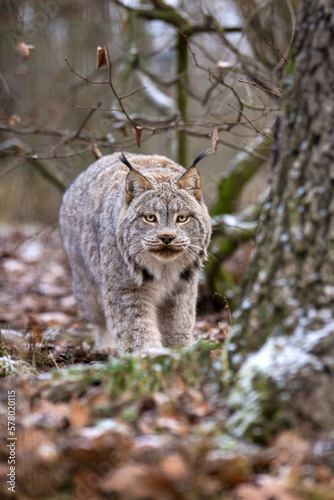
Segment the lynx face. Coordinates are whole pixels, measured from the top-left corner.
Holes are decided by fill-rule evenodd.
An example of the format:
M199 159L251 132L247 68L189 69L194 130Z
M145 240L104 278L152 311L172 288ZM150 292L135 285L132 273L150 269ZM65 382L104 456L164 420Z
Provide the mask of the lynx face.
M127 213L118 228L124 235L124 243L128 246L129 255L135 257L144 253L154 259L164 262L171 261L179 258L181 253L186 254L181 257L189 259L198 253L197 249L204 244L205 226L196 212L194 205L198 205L197 201L183 199L175 190L167 192L160 188L151 191L141 196L140 205L136 211L136 217L126 231L128 221ZM133 206L129 216L132 218Z
M139 171L131 170L128 175L126 191L127 195L127 204L120 216L117 231L117 238L128 263L136 274L140 270L147 277L155 278L160 265L174 264L178 269L178 262L184 268L193 265L198 269L206 256L206 251L211 231L210 219L206 208L201 202L199 174L196 168L193 167L184 173L167 180L152 178L148 175L144 177Z

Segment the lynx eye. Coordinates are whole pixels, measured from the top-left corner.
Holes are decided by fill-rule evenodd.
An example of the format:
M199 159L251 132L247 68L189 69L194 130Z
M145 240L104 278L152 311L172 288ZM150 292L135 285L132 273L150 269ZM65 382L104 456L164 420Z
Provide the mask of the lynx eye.
M144 217L146 221L151 223L156 222L156 216L154 215L145 215Z
M177 222L183 223L187 221L189 218L189 216L181 215L180 214L177 218Z

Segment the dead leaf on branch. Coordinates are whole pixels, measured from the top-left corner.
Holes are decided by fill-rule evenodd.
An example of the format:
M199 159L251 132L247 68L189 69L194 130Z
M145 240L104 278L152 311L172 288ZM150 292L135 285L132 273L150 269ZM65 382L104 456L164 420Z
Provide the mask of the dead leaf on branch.
M216 154L217 147L219 140L218 128L217 127L213 127L215 128L212 128L211 133L210 131L211 143L212 153L215 154Z
M21 118L20 116L16 114L12 114L8 119L8 124L10 127L14 127L20 124L21 122Z
M138 148L140 148L141 144L141 137L143 130L143 128L137 125L131 125L131 127L135 136L135 137L137 144Z
M25 42L21 41L17 43L16 48L17 52L21 55L23 56L24 60L26 60L30 58L31 52L35 47L34 45L26 44Z
M108 64L108 51L107 46L101 46L103 47L98 46L97 49L97 69L98 71L101 67L109 65Z
M96 145L96 144L93 143L91 147L92 152L94 155L96 159L98 159L102 158L103 155L99 149Z

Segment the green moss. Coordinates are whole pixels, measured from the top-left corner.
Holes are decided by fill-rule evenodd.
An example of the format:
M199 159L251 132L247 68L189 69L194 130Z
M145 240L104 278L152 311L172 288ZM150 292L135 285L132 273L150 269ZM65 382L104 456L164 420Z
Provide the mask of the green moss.
M292 489L293 492L298 495L301 495L304 500L334 500L334 492L332 487L327 487L323 485L307 484L303 484L302 481L298 481L298 483Z
M138 411L136 408L128 407L129 408L124 408L124 410L122 412L122 416L126 422L132 423L136 421L138 419L139 415Z
M116 398L126 391L130 392L134 399L149 395L156 391L163 391L170 386L178 377L182 377L188 384L198 388L205 377L219 378L217 372L212 368L211 351L221 347L220 342L207 341L202 339L190 348L177 351L167 350L159 352L135 353L112 359L108 362L91 365L77 365L65 368L58 371L53 370L49 371L50 380L57 381L59 385L66 384L75 384L77 394L84 393L86 389L92 385L103 385L112 398Z
M28 363L24 362L23 360L17 360L13 359L10 355L4 354L0 359L0 378L12 376L24 376L29 375L35 373L35 369Z
M234 412L228 422L228 431L233 435L237 437L245 437L258 444L267 444L276 432L280 417L278 401L273 393L272 386L270 381L266 374L262 374L255 365L244 366L237 382L230 395L230 404Z

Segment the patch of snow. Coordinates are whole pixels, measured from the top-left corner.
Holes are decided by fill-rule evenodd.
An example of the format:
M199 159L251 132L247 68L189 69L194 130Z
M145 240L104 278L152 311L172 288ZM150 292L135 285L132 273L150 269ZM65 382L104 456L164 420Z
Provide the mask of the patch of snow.
M246 310L246 309L250 309L252 305L249 299L247 298L246 298L242 301L241 305L241 309Z
M315 368L320 370L323 364L314 356L305 350L305 345L311 345L311 338L308 344L304 336L304 346L297 339L282 336L278 338L270 338L258 352L250 356L245 365L246 370L252 370L256 368L257 371L273 379L279 387L284 388L287 382L293 378L297 374L299 370L307 364L312 364Z
M138 70L136 74L141 84L144 88L143 91L147 97L156 107L164 112L172 112L175 106L174 98L173 99L159 89L147 75Z
M285 243L288 241L289 241L289 234L287 233L283 233L282 235L281 233L280 239L279 237L280 242Z
M292 336L280 336L269 338L258 352L250 354L240 369L236 385L230 394L229 403L236 410L228 420L228 429L236 436L242 436L252 427L261 420L262 406L268 399L269 382L273 381L279 389L284 389L298 373L308 372L310 368L314 370L323 370L323 363L310 351L324 338L334 333L334 320L321 329L309 332L305 330L304 326L299 325ZM258 381L262 381L259 386Z
M99 431L112 431L120 433L127 434L128 432L128 427L124 424L112 418L107 418L103 419L98 422L96 427L92 427L89 429L94 429L98 428Z
M258 277L258 281L261 282L263 282L267 277L267 275L265 270L261 270L259 273Z
M322 328L317 330L305 332L304 328L301 325L296 328L295 332L291 338L291 341L297 346L303 349L304 351L311 352L318 343L324 338L334 333L334 321L327 324Z

